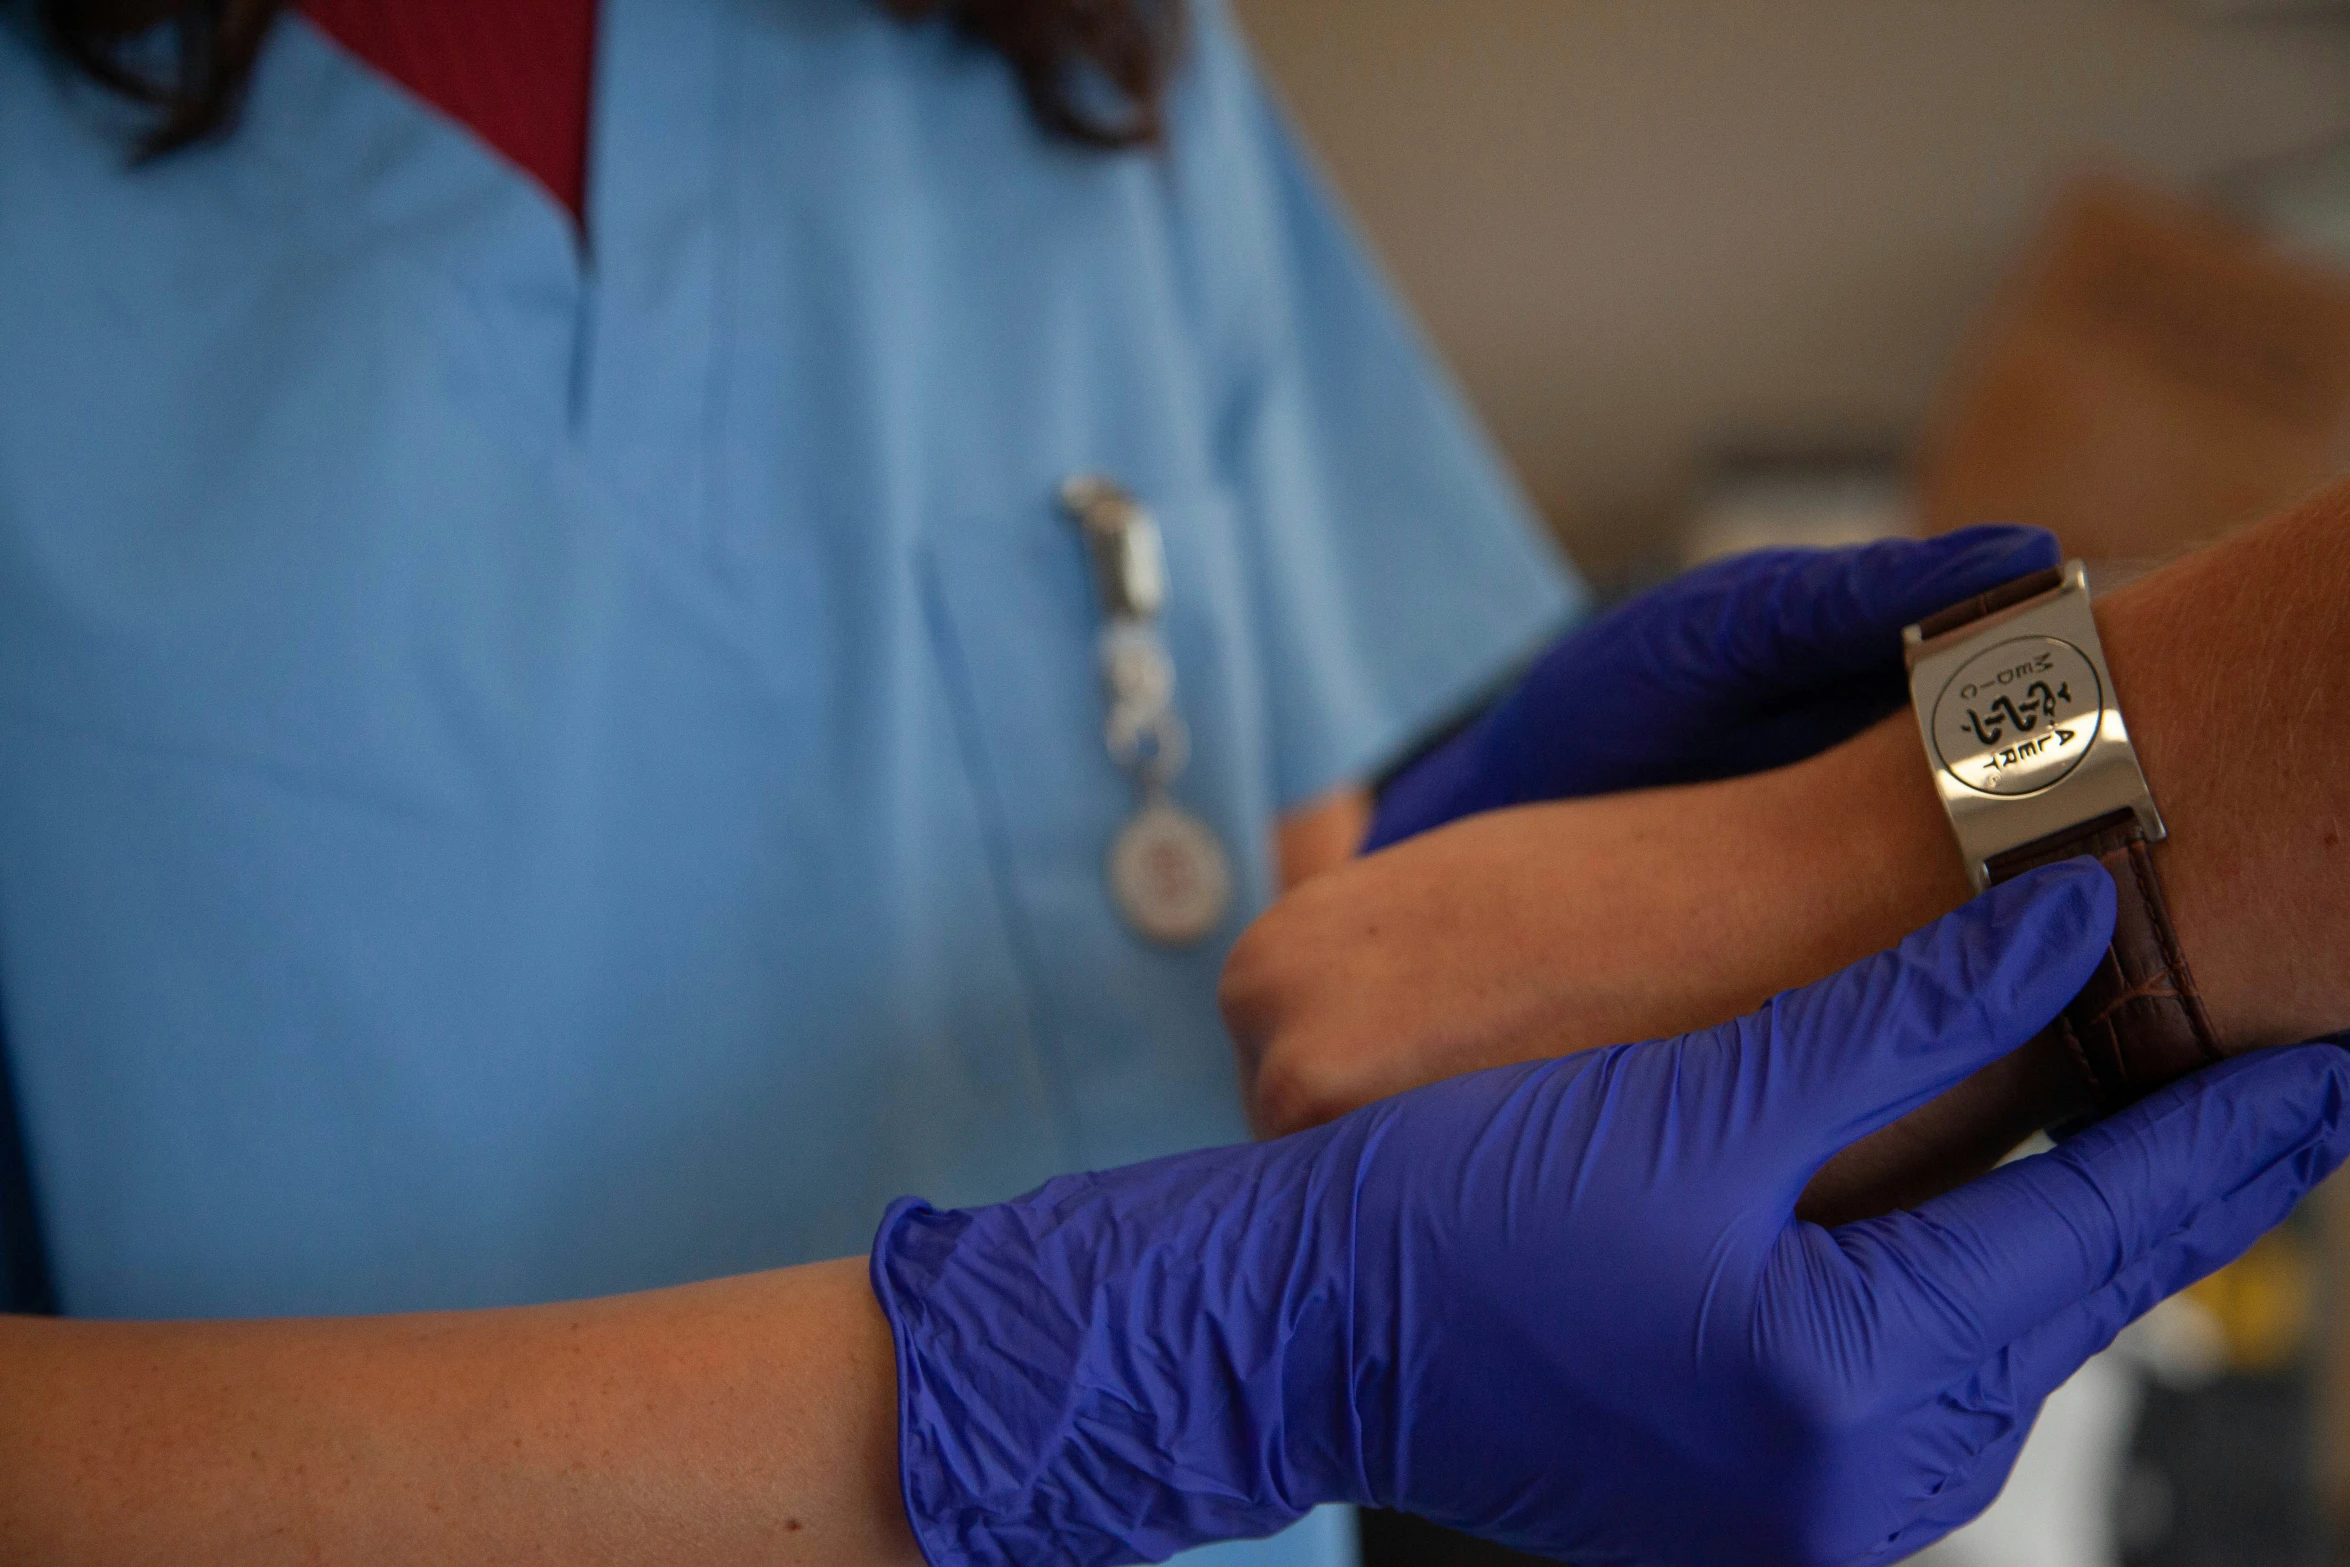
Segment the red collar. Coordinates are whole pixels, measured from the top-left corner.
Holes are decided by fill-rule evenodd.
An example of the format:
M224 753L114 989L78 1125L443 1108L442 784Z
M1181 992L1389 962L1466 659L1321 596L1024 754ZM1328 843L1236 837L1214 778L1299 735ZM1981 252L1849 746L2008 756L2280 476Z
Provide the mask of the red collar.
M537 180L579 220L584 210L589 117L593 77L596 0L301 0L309 19L355 55L473 131L480 139Z

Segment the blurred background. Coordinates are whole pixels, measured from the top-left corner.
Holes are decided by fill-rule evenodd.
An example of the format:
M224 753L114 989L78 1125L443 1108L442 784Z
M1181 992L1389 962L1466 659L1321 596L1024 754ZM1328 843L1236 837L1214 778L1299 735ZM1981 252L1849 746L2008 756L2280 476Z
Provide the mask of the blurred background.
M2006 520L2051 526L2109 582L2281 504L2350 464L2350 3L2154 0L1236 0L1277 86L1569 552L1604 591L1622 592L1715 552ZM2350 1198L2340 1182L2251 1257L2150 1318L2053 1402L2000 1506L1927 1558L1932 1567L2334 1567L2350 1563ZM1510 1559L1400 1519L1366 1524L1368 1567L1455 1567Z

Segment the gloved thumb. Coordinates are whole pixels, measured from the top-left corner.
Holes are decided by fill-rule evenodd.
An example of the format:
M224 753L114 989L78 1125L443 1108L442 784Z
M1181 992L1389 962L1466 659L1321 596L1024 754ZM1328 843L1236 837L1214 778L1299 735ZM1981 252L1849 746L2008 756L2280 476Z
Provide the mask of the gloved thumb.
M1928 1101L2035 1035L2081 990L2110 944L2117 904L2112 881L2094 862L2070 860L1999 885L1888 950L1810 986L1783 995L1741 1024L1744 1052L1756 1062L1749 1125L1782 1143L1805 1181L1831 1154Z

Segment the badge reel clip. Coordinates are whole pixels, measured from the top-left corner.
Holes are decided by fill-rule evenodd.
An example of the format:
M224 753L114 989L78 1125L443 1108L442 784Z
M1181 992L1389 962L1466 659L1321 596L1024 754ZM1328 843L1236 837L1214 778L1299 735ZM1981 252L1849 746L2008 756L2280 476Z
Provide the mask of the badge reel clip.
M1179 947L1197 944L1220 924L1232 901L1231 863L1213 829L1175 801L1171 791L1189 762L1189 731L1175 705L1175 670L1157 624L1167 588L1161 533L1146 508L1121 486L1101 476L1083 475L1065 481L1060 499L1086 538L1105 620L1097 648L1109 701L1104 737L1109 756L1135 780L1140 806L1111 842L1107 864L1108 885L1121 915L1136 932L1157 944Z

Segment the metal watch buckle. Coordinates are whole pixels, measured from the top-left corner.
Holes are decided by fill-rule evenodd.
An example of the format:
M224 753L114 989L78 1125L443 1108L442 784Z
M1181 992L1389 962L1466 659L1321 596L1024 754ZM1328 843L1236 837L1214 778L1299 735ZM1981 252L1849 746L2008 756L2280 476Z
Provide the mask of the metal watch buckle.
M2131 810L2149 842L2166 834L2129 737L2091 612L2085 567L2075 560L2065 566L2059 586L1927 639L1918 624L1903 632L1913 705L1937 789L1977 892L1990 885L1990 862L2000 855L2120 810Z

